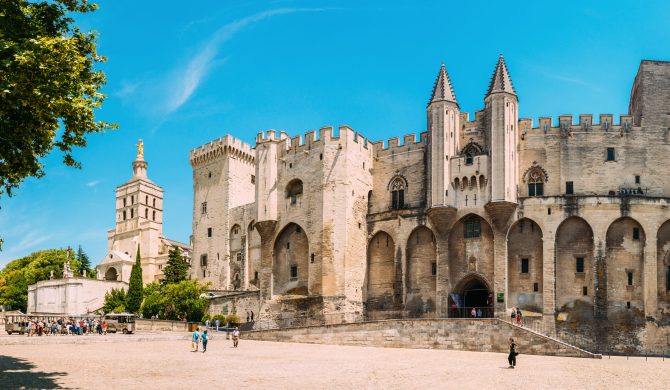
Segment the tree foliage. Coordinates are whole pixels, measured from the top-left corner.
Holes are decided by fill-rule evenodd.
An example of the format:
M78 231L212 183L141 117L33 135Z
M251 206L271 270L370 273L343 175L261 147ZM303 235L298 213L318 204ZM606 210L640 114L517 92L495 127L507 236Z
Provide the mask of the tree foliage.
M27 308L27 290L28 286L43 280L49 279L52 270L55 278L62 278L63 272L63 266L67 259L67 251L64 249L52 249L35 252L25 257L11 261L0 272L0 305L8 306L25 312ZM79 266L79 262L75 259L71 261L71 267L75 269Z
M81 167L72 154L72 147L85 147L87 134L102 132L117 126L95 119L94 110L100 107L106 96L99 92L106 82L104 72L95 69L96 65L107 60L97 53L96 35L91 32L83 32L74 24L73 13L90 13L97 9L97 5L91 4L86 0L48 0L40 1L18 0L2 0L0 7L0 196L5 192L9 195L28 176L40 177L44 175L42 160L56 147L63 153L63 162L68 166Z
M191 321L200 321L202 318L207 308L207 301L199 296L206 291L207 285L201 284L195 280L185 280L175 284L169 284L163 287L162 291L164 298L164 309L163 313L165 318L173 320L184 319Z
M105 294L105 301L102 310L106 313L116 312L117 313L125 312L126 308L126 294L125 290L113 288Z
M126 299L126 308L129 313L139 313L143 298L143 286L141 262L140 252L140 248L138 244L136 261L132 268L129 282L129 286Z
M144 300L142 304L141 311L142 315L146 318L150 318L156 315L159 319L164 317L164 312L165 298L161 291L161 286L157 283L153 282L144 287Z
M86 275L90 277L91 271L91 264L88 256L82 249L81 245L79 245L78 250L76 255L76 259L79 263L77 270L77 274L80 275L85 271Z
M183 257L179 248L170 249L168 260L166 266L163 271L164 273L164 278L161 283L163 285L178 283L186 279L188 275L189 265Z

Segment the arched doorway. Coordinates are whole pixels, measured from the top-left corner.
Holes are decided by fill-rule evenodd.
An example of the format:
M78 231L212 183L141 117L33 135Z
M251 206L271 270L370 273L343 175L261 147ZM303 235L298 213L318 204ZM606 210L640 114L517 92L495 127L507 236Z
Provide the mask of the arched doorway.
M508 304L525 310L541 313L543 305L543 234L539 225L531 219L523 218L516 222L510 229L508 233L508 243L507 247L508 253Z
M486 318L493 317L493 294L489 284L481 275L475 274L471 274L464 277L455 287L449 298L449 316L456 318L468 318L472 317L472 309L475 308L475 317Z
M433 313L435 310L437 265L436 260L436 245L434 235L430 229L424 226L419 226L411 234L407 242L406 256L407 260L406 272L407 278L407 290L406 309L411 317L419 317L428 313Z
M294 223L288 223L277 237L274 247L273 276L273 286L274 294L308 295L308 282L309 252L308 239L303 229L298 225Z
M572 308L577 304L584 303L579 306L581 315L592 316L594 293L594 268L593 259L594 249L593 230L585 220L579 217L571 216L562 222L556 231L555 238L556 267L555 271L556 285L556 304L557 310L562 311Z
M117 281L118 279L118 274L117 270L113 267L110 267L105 273L105 280L112 281Z
M395 244L393 238L385 232L380 231L371 239L368 245L367 256L367 265L366 302L368 313L371 311L385 311L394 309L394 284L396 279L395 266Z
M646 236L642 226L635 220L629 217L622 217L613 222L609 227L606 234L606 241L607 257L606 261L607 275L606 285L607 289L607 305L608 315L618 312L625 312L632 308L644 309L643 287L643 273L644 251Z

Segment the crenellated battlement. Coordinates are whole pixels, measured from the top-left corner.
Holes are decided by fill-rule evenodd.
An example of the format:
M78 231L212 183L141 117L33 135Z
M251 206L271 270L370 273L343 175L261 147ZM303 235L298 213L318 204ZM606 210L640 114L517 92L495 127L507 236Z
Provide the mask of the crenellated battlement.
M195 167L202 164L225 155L231 155L244 160L252 164L255 164L255 151L253 147L239 139L236 138L230 135L226 135L196 148L191 151L189 160L192 167Z
M622 134L638 129L634 124L632 115L620 115L618 122L614 122L614 115L610 114L600 114L598 123L594 122L592 114L581 114L577 116L578 121L576 123L573 115L561 115L556 118L548 117L542 117L538 118L537 126L533 127L533 120L530 118L520 118L518 122L518 127L522 140L526 134L551 134L570 135L577 132L618 132Z
M355 131L350 127L346 125L338 126L338 131L336 135L334 127L330 126L324 126L318 130L318 139L316 130L311 130L302 135L290 137L284 132L280 132L278 138L276 130L269 130L265 133L261 132L257 135L256 139L257 143L261 143L271 141L285 141L284 148L293 152L303 151L307 152L313 148L331 144L341 145L342 143L353 142L362 144L364 149L368 149L368 140L361 134Z
M419 135L419 139L417 142L416 134L408 134L403 137L403 142L401 145L399 136L388 139L385 143L384 141L371 142L374 155L378 158L417 150L424 147L428 142L428 132L421 132Z

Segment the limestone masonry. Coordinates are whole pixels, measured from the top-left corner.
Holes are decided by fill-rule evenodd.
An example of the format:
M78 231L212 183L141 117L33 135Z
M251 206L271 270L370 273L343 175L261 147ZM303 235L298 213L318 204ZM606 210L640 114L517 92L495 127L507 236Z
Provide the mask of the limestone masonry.
M519 307L527 314L536 313L550 334L578 334L594 342L600 349L660 351L666 349L670 326L670 174L666 168L670 144L670 62L642 61L632 88L628 116L580 114L576 121L571 115L535 120L519 118L519 101L504 59L500 56L484 99L484 108L471 117L460 109L444 64L440 69L426 111L426 132L374 143L348 127L325 128L292 138L283 132L269 131L259 134L253 147L227 135L190 152L194 187L192 276L223 290L258 290L257 318L267 322L306 317L334 323L357 319L467 317L473 312L484 317L509 317L510 307Z

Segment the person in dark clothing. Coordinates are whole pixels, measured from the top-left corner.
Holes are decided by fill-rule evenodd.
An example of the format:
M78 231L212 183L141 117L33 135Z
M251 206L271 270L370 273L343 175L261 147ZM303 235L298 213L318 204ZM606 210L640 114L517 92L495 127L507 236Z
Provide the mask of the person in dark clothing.
M510 351L508 356L509 368L514 369L516 364L516 357L518 354L516 351L517 344L515 343L514 339L510 337L509 340L509 351Z

